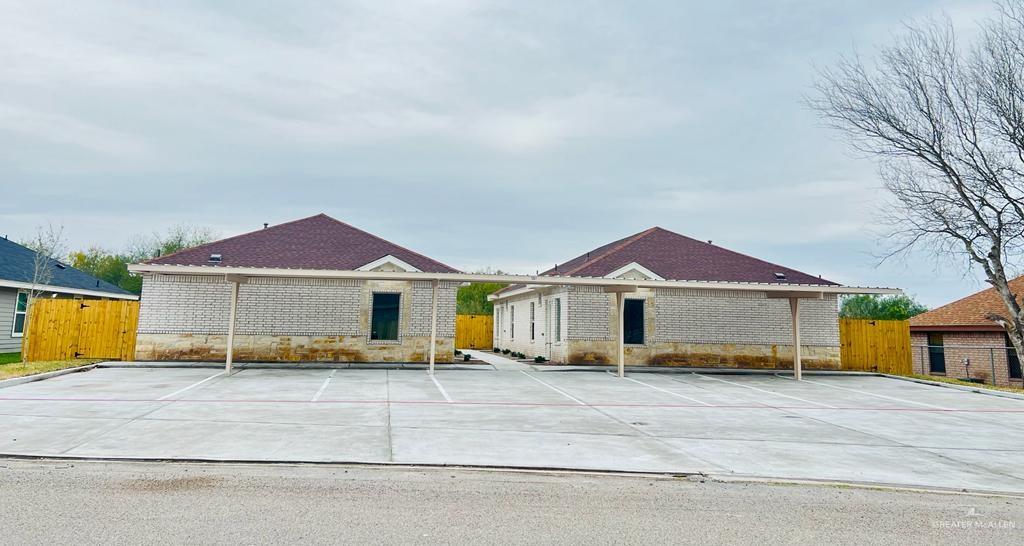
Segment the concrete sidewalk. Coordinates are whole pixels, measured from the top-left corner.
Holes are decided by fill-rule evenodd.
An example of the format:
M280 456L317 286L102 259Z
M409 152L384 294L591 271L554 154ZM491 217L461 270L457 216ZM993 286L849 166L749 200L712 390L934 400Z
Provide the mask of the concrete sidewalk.
M529 371L533 368L529 365L505 357L498 353L481 351L477 350L462 349L462 351L474 358L491 364L497 371Z

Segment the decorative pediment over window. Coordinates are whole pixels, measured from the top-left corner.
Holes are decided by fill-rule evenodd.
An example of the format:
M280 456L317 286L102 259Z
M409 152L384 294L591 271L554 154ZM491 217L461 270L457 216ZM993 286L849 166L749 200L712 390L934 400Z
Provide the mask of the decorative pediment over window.
M421 270L398 258L392 255L387 255L357 268L358 271L391 272L421 272Z
M605 278L611 278L635 280L666 280L657 274L636 262L632 262L606 275Z

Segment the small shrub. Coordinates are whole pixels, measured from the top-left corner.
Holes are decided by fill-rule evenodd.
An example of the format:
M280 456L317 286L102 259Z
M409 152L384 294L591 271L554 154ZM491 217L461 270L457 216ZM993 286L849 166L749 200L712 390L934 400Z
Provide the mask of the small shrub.
M520 352L518 352L517 354L516 352L516 357L521 359L526 358L526 355L524 353Z
M494 347L493 350L494 353L500 353L503 351L500 348L496 347Z
M464 355L463 356L463 361L465 362L469 362L471 358L470 355L466 354Z
M506 355L510 354L512 352L508 349L503 349L501 352Z
M454 351L455 356L460 355L463 353L460 350L456 349Z
M547 359L545 357L541 356L537 356L534 358L534 362L537 363L542 363L547 361Z

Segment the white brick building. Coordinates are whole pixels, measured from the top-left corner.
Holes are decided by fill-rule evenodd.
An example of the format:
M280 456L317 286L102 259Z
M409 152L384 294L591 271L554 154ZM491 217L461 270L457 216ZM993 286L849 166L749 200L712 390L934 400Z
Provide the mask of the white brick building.
M136 355L138 360L224 360L226 353L234 282L238 282L233 348L235 361L263 361L426 362L430 349L433 283L429 281L401 281L313 278L297 274L302 270L453 273L455 269L321 214L193 248L148 262L150 266L181 266L182 273L144 273ZM452 361L457 283L441 282L437 285L438 312L435 350L437 362ZM231 273L241 268L257 274L240 279ZM203 267L202 275L192 272L197 265ZM260 270L275 272L262 277ZM297 270L292 278L286 270Z
M768 292L677 288L640 289L623 295L624 355L626 364L788 368L793 363L793 336L790 300L770 297ZM600 286L531 286L513 285L491 296L495 308L494 346L563 363L617 363L619 320L615 293L608 293ZM788 285L837 285L829 281L657 228L651 229L592 251L548 271L544 275L644 280L672 280L771 284L774 292ZM835 294L823 294L820 299L802 299L799 321L802 359L805 368L839 368L838 302Z

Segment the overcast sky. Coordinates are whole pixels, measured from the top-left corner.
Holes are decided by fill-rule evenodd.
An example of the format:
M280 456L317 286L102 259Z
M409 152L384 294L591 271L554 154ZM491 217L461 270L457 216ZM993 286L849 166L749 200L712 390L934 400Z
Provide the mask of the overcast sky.
M211 227L224 236L323 212L462 269L493 267L522 274L546 268L600 245L656 225L846 284L900 287L932 307L984 287L958 265L940 268L928 257L875 267L879 249L873 219L881 194L874 161L855 155L801 103L814 79L814 66L826 66L855 48L865 55L891 40L904 21L945 12L965 34L994 10L989 1L850 0L618 2L614 1L234 2L61 2L0 0L0 234L22 241L44 222L63 223L73 246L123 247L132 237L183 222Z

